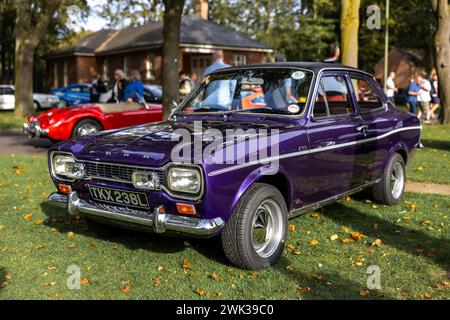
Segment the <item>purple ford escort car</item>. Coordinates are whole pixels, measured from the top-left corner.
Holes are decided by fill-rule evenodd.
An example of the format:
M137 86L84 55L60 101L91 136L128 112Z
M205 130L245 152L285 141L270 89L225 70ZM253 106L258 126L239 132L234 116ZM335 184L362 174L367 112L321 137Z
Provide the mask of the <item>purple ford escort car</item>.
M225 254L233 264L244 268L259 269L273 265L281 255L287 235L288 219L330 203L342 197L370 187L377 201L393 206L401 201L406 181L405 166L420 143L421 126L416 116L395 109L370 74L347 67L314 63L282 63L223 69L212 74L177 107L168 121L101 133L72 140L55 146L49 153L49 166L52 178L59 191L49 197L49 204L67 208L71 215L82 215L95 231L104 233L120 227L185 236L207 237L220 236Z

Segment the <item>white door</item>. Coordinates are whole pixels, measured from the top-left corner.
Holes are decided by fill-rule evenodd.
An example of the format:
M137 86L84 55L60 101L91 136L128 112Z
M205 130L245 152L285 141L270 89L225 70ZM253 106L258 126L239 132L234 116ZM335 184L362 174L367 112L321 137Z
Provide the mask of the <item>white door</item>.
M15 101L14 90L11 88L7 87L4 87L0 88L0 109L3 110L12 110L14 109Z

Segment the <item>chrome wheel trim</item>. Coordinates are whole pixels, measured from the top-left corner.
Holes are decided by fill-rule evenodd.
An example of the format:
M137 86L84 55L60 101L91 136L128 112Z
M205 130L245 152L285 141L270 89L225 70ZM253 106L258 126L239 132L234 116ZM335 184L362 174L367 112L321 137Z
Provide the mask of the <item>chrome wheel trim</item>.
M400 198L402 194L404 188L405 180L405 173L404 168L400 162L396 162L391 173L391 179L390 183L391 191L391 195L396 199Z
M282 240L283 227L282 220L283 222L281 206L277 202L271 199L265 199L258 207L252 219L251 234L251 239L255 252L262 258L269 258L275 252Z
M77 136L81 137L86 135L98 133L98 129L95 125L88 123L83 125L77 130Z

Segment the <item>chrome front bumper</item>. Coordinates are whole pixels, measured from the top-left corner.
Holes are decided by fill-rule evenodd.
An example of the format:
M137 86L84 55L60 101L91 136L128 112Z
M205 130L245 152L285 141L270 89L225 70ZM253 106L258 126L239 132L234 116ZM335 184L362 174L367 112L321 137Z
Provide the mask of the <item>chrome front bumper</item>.
M29 123L24 123L22 126L22 130L24 134L28 134L30 137L34 137L47 136L49 132L49 129L43 129L38 125L40 124L35 124L32 128L27 124Z
M156 208L151 212L125 208L116 206L104 205L87 201L79 198L77 192L73 192L69 195L65 195L58 193L51 194L48 199L48 204L67 209L71 216L79 215L116 221L142 226L156 233L163 233L170 231L192 236L209 237L214 235L220 232L224 225L224 221L220 218L210 219L201 219L188 217L165 213L164 207L161 206Z

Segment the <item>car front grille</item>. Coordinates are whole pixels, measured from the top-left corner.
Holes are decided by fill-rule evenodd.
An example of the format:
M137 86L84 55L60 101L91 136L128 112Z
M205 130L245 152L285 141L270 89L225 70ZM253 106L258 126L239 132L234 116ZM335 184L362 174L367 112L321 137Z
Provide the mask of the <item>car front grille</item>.
M160 184L164 185L165 180L165 176L163 171L159 170L154 170L145 168L120 165L104 163L92 162L84 162L84 166L87 177L108 180L127 183L132 183L132 174L135 172L147 172L149 173L156 172L159 178Z

